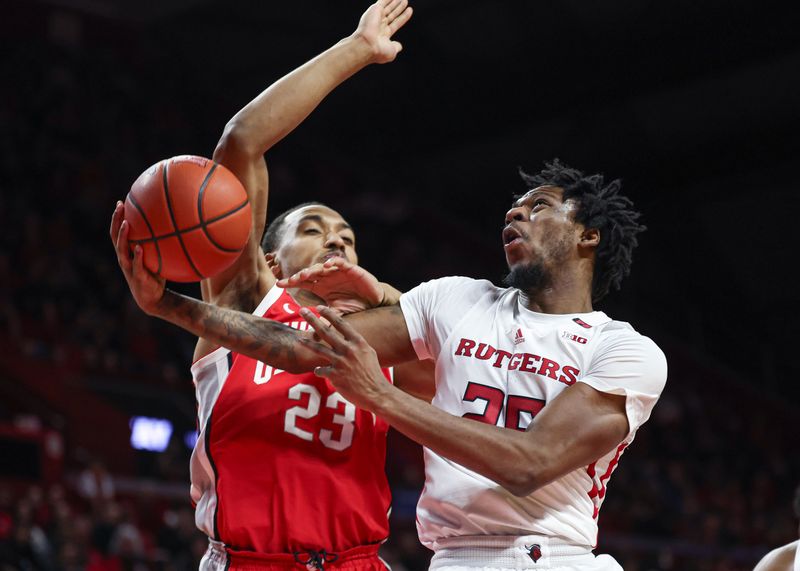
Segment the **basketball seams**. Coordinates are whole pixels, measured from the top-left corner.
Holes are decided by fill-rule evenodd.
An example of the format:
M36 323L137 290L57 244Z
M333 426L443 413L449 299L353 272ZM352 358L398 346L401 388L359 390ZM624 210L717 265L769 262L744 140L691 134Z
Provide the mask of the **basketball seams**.
M139 213L144 221L153 240L158 258L158 268L156 273L160 274L162 267L162 257L157 238L155 238L153 229L144 211L136 200L132 191L128 193L128 198ZM132 243L139 244L149 240L131 240Z
M206 221L203 215L203 200L206 188L213 174L219 165L215 161L213 166L210 170L202 184L198 194L198 215L200 222L200 227L208 240L212 245L223 252L230 253L240 252L243 249L235 249L227 248L219 244L208 231L207 226L217 220L226 217L236 212L248 204L248 199L240 206L231 210L223 215L209 221Z
M250 199L246 199L241 204L202 223L191 226L181 230L155 236L153 236L151 231L151 238L145 238L131 241L142 244L165 239L175 237L179 234L184 234L213 225L214 223L224 219L244 208L248 205ZM217 244L212 240L212 245L216 247L220 250L227 253L233 253L240 252L245 248L232 249L234 248L226 248Z
M163 185L169 216L175 231L175 235L191 268L200 279L205 278L197 269L181 236L182 232L178 229L173 209L168 186L168 163L165 161L163 168Z
M217 243L207 229L216 222L220 221L232 215L248 206L249 202L249 199L245 199L245 201L241 204L224 213L204 222L201 226L204 233L212 245L221 251L227 253L236 253L240 252L245 248L228 248Z
M203 200L206 189L219 164L213 161L213 165L204 178L198 191L197 200L198 219L201 228L204 226L203 205Z

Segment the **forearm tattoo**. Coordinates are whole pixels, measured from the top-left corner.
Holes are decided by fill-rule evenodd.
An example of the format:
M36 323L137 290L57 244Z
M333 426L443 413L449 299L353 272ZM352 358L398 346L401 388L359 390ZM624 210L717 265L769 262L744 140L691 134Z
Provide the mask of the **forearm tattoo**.
M285 325L246 313L220 307L178 294L166 289L160 305L158 314L163 318L202 338L275 367L289 371L296 371L300 364L297 351L299 344L301 333Z

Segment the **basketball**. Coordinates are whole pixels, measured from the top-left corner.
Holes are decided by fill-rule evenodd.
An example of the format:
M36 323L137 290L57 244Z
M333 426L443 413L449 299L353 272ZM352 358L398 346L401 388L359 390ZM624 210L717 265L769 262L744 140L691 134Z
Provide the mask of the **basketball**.
M199 156L182 155L160 161L143 172L132 185L124 204L125 219L130 226L128 236L132 247L139 243L143 249L143 261L146 268L155 274L173 282L195 282L215 275L227 268L236 260L247 242L252 223L250 204L244 187L234 174L221 164Z

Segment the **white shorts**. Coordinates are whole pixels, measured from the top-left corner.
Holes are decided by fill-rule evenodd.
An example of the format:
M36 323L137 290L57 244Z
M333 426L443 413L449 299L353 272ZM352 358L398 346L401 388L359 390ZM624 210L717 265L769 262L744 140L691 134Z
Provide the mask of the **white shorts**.
M504 537L500 536L478 536L462 537L437 540L429 569L433 571L513 571L526 570L591 571L623 571L619 563L611 555L593 555L590 547L565 544L554 539L541 536Z

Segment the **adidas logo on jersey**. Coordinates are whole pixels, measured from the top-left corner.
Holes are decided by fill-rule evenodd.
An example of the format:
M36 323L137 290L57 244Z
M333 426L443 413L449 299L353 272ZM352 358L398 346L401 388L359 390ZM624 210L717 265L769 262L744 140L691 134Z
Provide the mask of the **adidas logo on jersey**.
M514 336L514 341L515 345L517 345L524 342L526 340L525 339L520 328L518 328Z

